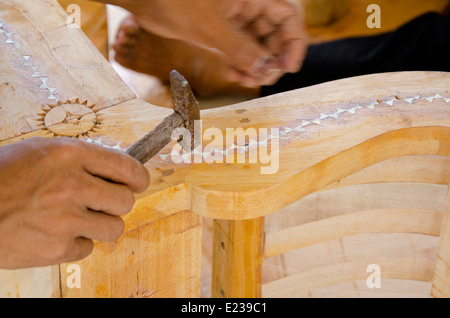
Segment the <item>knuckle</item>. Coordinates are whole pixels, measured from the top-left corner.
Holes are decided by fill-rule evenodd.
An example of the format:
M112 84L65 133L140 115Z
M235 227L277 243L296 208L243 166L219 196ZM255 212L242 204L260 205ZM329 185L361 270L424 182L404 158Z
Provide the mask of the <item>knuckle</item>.
M62 237L62 238L70 236L73 234L74 218L67 214L57 217L53 218L53 220L49 222L46 222L46 229L45 229L48 234L54 237Z
M121 166L121 169L124 175L127 176L134 175L134 174L136 170L136 165L133 159L127 155L123 154L120 154L120 158L121 158L120 162Z
M43 256L46 260L48 262L53 264L60 263L66 260L70 255L72 248L71 244L69 240L57 240L52 244L48 245L48 246L43 252Z
M135 202L135 198L133 192L130 190L126 190L125 193L123 202L124 202L125 213L126 213L130 212L133 208Z
M117 195L116 200L116 207L114 215L115 214L120 215L124 215L130 212L134 206L135 200L133 192L128 188L124 186L123 185L123 189L121 189L121 191L120 195Z
M82 189L79 181L73 176L68 173L62 173L55 182L55 186L51 190L51 196L53 196L54 202L61 203L71 202L74 198Z
M67 138L57 138L60 139L52 143L49 143L45 150L46 150L48 156L49 156L54 160L58 162L73 162L74 158L78 158L83 151L83 145L80 141Z
M74 248L72 249L73 251L71 256L73 261L80 260L88 256L92 253L94 247L94 243L91 239L79 238L78 240L73 242Z

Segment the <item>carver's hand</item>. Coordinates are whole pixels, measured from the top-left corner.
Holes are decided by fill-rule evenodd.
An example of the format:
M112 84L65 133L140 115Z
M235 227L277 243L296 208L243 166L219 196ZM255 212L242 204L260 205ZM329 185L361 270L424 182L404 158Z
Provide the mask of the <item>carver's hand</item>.
M0 147L0 267L9 269L42 266L78 260L88 256L93 248L93 240L104 241L113 241L121 236L124 226L120 216L130 212L134 203L134 192L143 192L149 184L149 172L137 161L124 153L79 141L65 138L32 138L16 143Z
M272 84L287 72L297 72L300 68L306 53L306 39L303 21L303 15L298 6L293 5L287 0L132 0L96 0L105 2L118 4L135 14L138 22L144 29L165 37L192 41L203 46L221 51L227 58L229 66L228 79L240 83L244 86L253 87Z

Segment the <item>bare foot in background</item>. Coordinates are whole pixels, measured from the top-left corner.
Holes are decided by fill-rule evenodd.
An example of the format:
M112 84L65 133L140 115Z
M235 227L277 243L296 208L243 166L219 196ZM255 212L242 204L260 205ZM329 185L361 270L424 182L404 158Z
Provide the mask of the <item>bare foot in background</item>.
M231 93L255 95L259 89L241 87L238 83L234 83L227 81L225 75L228 67L224 56L216 51L200 47L190 43L178 40L162 38L147 31L141 28L133 15L129 15L122 23L117 34L116 40L113 46L115 53L114 59L123 66L138 72L158 77L168 83L170 71L175 69L186 78L195 92L200 96L207 96Z

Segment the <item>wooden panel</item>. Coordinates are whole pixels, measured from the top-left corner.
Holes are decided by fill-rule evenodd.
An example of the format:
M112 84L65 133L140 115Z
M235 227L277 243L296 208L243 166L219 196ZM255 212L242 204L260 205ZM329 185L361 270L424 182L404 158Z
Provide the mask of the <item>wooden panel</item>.
M68 288L66 283L67 277L67 264L61 265L61 284L63 297L162 297L200 297L201 229L201 218L192 212L186 211L175 214L125 233L116 243L97 243L93 253L85 259L77 263L81 269L81 288Z
M316 288L348 281L363 280L368 278L367 267L370 264L378 264L381 269L381 278L394 278L424 281L431 281L433 276L434 268L434 264L428 260L420 259L388 259L380 258L367 260L367 259L328 266L315 269L299 274L290 276L262 285L262 296L267 298L288 297L293 294L304 292Z
M450 184L449 186L449 191L447 197L447 205L442 224L442 228L440 234L440 243L438 251L436 266L433 280L432 295L434 297L441 297L450 298Z
M382 288L377 288L369 289L365 280L361 281L349 282L327 286L298 294L299 297L324 298L399 298L403 299L408 298L430 298L431 282L415 281L411 280L389 279L384 278L382 282Z
M263 284L289 276L309 271L318 268L334 265L345 262L351 262L358 261L362 259L397 258L404 259L425 259L433 263L435 262L440 237L409 233L369 233L350 236L313 245L269 258L265 258L263 264Z
M240 298L244 297L248 298L261 297L261 271L263 252L264 218L240 221L214 220L213 238L212 277L212 297L219 298Z
M296 226L329 218L365 210L382 209L416 209L440 211L444 211L445 209L447 186L440 185L413 183L375 183L371 184L365 184L355 185L313 193L290 205L281 210L276 213L266 217L265 230L266 233L272 233L283 230L292 226Z
M383 210L370 210L347 214L326 219L302 225L288 228L278 232L267 234L265 238L265 243L264 256L269 257L288 252L292 250L334 239L342 237L366 233L386 232L417 233L438 236L440 231L442 219L442 212L428 210L406 209L385 209Z
M335 188L358 184L373 183L393 183L397 182L418 183L439 184L446 185L448 180L450 180L450 158L435 156L407 156L403 157L399 157L377 163L339 180L322 189L322 191Z

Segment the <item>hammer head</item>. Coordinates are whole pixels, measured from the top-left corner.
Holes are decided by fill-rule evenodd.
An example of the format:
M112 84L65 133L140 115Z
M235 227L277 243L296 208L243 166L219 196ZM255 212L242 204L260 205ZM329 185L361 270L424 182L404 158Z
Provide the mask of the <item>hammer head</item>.
M186 149L190 147L191 150L194 150L194 121L200 119L200 112L199 108L198 103L186 79L177 72L178 71L173 70L170 74L170 78L171 92L172 97L174 106L174 111L180 115L183 119L185 124L185 128L189 130L191 137L190 143L184 139L182 142L182 146Z

